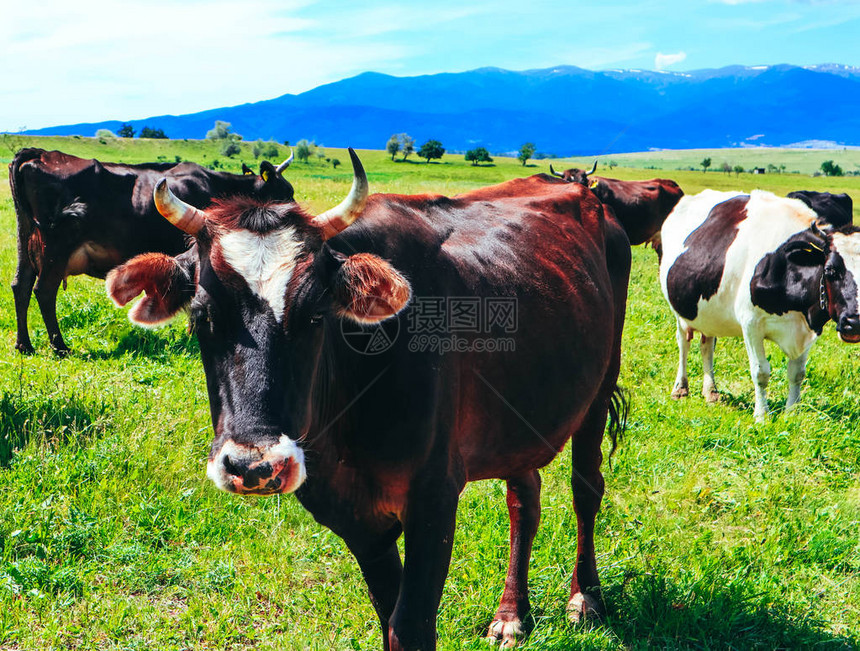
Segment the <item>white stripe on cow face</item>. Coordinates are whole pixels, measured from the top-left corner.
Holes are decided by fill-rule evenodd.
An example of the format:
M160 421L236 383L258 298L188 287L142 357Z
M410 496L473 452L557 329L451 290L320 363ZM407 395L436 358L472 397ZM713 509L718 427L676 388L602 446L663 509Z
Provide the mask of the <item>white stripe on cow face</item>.
M846 269L853 275L854 281L858 287L858 292L860 292L860 233L852 233L851 235L835 232L832 236L832 247L842 258ZM857 296L858 302L860 302L860 295Z
M302 249L302 243L293 228L287 227L270 233L261 234L246 230L233 231L221 236L219 240L224 259L247 283L254 293L270 305L278 322L282 320L284 314L286 290Z

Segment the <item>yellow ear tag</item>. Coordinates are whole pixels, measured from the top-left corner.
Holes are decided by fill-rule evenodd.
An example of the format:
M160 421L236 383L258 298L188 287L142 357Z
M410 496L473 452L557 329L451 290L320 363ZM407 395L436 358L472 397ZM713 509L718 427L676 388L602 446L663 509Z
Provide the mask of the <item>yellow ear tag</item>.
M589 186L591 189L596 188L599 184L599 180L593 180L590 186Z
M253 171L249 170L244 172L244 175L253 175Z
M264 182L268 182L269 178L269 174L268 170L262 172L262 177L264 181Z
M810 242L809 245L812 248L808 249L808 252L812 252L814 250L823 253L824 249L820 247L815 244Z

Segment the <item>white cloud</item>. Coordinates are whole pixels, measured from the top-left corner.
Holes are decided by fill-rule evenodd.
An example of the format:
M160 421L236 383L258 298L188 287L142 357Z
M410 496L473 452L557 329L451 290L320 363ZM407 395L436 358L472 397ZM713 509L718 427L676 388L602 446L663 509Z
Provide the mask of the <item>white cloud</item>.
M683 62L686 59L687 55L684 51L672 54L666 54L659 52L656 54L655 61L655 69L662 70L675 64Z

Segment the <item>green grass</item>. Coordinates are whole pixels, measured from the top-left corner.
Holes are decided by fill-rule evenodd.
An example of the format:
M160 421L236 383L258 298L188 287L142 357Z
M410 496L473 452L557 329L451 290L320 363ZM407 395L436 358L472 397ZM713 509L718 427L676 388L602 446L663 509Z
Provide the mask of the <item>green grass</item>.
M0 649L379 649L378 628L359 571L341 540L312 521L294 499L244 499L217 492L205 476L205 459L212 432L196 340L186 332L184 317L157 332L137 329L106 299L101 281L76 277L58 299L61 326L74 353L62 362L50 353L37 307L29 313L36 355L25 358L14 352L14 314L10 283L15 265L15 219L3 165L0 196L0 332ZM772 346L771 420L757 425L752 418L753 393L741 340L720 340L717 350L717 378L725 400L710 407L697 395L679 403L668 398L677 362L672 321L659 290L655 254L637 247L634 258L621 380L634 396L628 432L606 473L607 492L597 523L598 562L609 613L604 623L572 628L563 616L575 546L567 451L544 471L543 514L530 568L534 629L524 649L593 649L858 648L860 632L860 348L840 344L830 325L812 351L801 403L790 418L780 413L787 391L784 357ZM508 534L503 482L469 484L461 499L454 555L438 621L441 649L490 649L482 639L504 585ZM453 193L545 169L545 163L523 168L515 160L497 159L496 167L472 167L458 155L434 164L392 163L384 152L361 152L374 191ZM91 139L31 139L40 145L107 160L211 159L216 150L205 142L121 142L111 148ZM741 188L859 190L860 178L830 179L791 175L757 177L665 171L691 193L706 187ZM349 169L297 164L288 173L300 200L316 211L341 199L350 182ZM653 170L616 168L612 176L646 179ZM691 384L700 381L700 361L691 354ZM346 162L343 149L327 151Z

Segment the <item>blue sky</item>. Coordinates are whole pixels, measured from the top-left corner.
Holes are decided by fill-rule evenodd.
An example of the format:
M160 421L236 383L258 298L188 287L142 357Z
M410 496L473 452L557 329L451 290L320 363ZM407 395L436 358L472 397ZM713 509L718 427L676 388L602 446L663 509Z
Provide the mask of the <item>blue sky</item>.
M400 76L463 71L488 65L517 70L569 64L592 69L625 68L685 70L737 65L842 63L860 67L860 0L674 0L640 1L444 0L438 2L375 0L348 2L337 0L68 0L4 1L0 18L0 132L75 122L140 118L167 113L180 114L297 93L369 70Z

